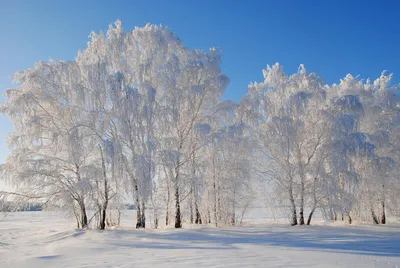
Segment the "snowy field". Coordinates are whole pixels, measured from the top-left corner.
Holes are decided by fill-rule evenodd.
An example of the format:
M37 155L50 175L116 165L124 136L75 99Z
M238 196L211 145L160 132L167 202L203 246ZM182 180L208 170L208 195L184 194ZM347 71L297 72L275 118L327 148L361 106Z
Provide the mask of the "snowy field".
M357 226L334 226L319 221L313 226L291 227L284 224L256 222L245 227L223 228L204 227L198 228L187 226L180 230L163 228L157 229L136 230L131 227L133 224L132 211L127 211L123 215L121 228L103 231L93 230L86 231L76 230L73 222L67 220L56 212L20 212L0 217L0 267L149 267L353 267L400 267L400 223L392 223L386 226L361 225ZM246 221L251 223L251 218Z

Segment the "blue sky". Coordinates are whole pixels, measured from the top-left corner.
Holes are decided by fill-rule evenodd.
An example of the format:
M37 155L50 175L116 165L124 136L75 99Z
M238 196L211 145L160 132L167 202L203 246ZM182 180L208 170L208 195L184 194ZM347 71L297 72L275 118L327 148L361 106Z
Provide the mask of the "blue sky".
M309 71L316 72L325 79L327 83L337 82L348 73L366 78L377 78L383 69L394 73L396 82L400 82L400 1L305 1L287 1L283 0L267 1L171 1L79 1L5 0L0 2L0 92L12 86L10 75L31 66L37 61L52 58L58 60L73 60L78 50L85 49L90 31L106 30L109 24L118 19L122 19L124 30L132 30L134 26L142 26L148 23L166 25L176 33L187 47L205 49L212 47L222 48L223 54L223 71L229 76L231 83L226 92L225 97L237 101L245 94L249 82L262 80L261 70L268 64L280 62L288 73L294 73L300 64L304 63ZM12 124L4 117L0 117L0 163L4 162L8 152L5 143L5 133L12 131Z

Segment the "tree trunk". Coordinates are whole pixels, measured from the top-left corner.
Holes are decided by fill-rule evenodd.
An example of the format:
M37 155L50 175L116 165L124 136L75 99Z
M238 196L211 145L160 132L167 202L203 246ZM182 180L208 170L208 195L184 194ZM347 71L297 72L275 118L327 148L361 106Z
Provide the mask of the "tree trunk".
M79 203L80 208L81 212L81 220L80 224L81 228L86 228L88 224L88 222L86 210L85 205L83 200L82 199Z
M170 196L170 188L167 183L167 194L166 209L165 224L167 227L169 224L169 212Z
M165 221L165 225L168 226L169 222L169 214L168 207L167 205L166 214Z
M141 227L144 228L145 228L146 219L145 216L145 204L146 203L142 202L141 211Z
M182 226L181 219L181 215L179 195L179 189L177 184L176 182L175 191L175 207L176 211L175 216L175 228L181 228Z
M310 225L313 214L315 210L315 208L314 206L310 213L307 221L307 225Z
M135 183L135 191L136 199L135 197L136 209L136 218L137 216L136 224L136 228L142 228L142 215L140 202L139 197L139 192L137 183Z
M218 225L217 209L217 196L216 185L215 180L213 184L214 194L214 221L216 228Z
M372 205L371 207L370 211L371 209L371 213L372 219L374 224L379 224L379 222L374 211Z
M232 226L234 226L236 222L235 208L235 204L233 201L232 208L232 213L231 222Z
M154 228L157 229L158 227L158 214L157 209L154 208Z
M386 222L385 206L385 187L386 186L382 185L382 199L381 203L382 209L381 220L381 224L385 224Z
M100 217L100 229L104 230L105 229L106 215L106 211L108 206L109 198L109 189L107 177L106 168L103 152L101 146L100 149L102 164L103 176L104 186L104 201Z
M381 203L382 207L381 222L379 223L383 224L386 224L386 220L385 207L385 202L383 199Z
M315 177L313 183L313 206L308 218L307 223L307 225L310 225L312 217L317 205L316 188L317 177Z
M193 208L193 184L191 185L190 196L189 202L190 216L190 222L192 225L194 221Z
M290 185L289 190L289 197L292 207L292 213L291 222L290 222L292 226L298 225L297 224L297 217L295 201L294 199L292 185ZM292 180L291 178L291 184L292 182L293 178Z
M106 211L104 208L101 212L100 221L100 229L103 230L105 229L105 223L106 215Z
M299 225L304 225L304 193L305 191L304 180L302 177L301 181L301 185L300 200L299 218Z
M202 221L201 216L199 211L197 202L195 202L195 208L196 216L195 223L198 224L202 224Z

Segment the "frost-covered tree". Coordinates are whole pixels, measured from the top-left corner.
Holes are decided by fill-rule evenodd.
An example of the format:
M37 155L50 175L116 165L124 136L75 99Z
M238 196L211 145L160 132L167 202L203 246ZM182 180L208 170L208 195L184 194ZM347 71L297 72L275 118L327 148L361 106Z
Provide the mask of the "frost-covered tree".
M261 173L267 173L287 194L291 207L291 217L290 221L292 225L304 224L304 210L307 186L317 183L329 139L328 135L330 123L326 114L326 95L320 78L313 73L307 74L303 65L300 66L298 73L287 77L279 63L263 71L264 82L249 84L249 94L243 101L243 111L249 113L258 137L258 146L257 150L262 160L267 162L267 170L262 170ZM299 199L299 218L297 222L296 195ZM316 200L315 197L311 216L314 210ZM265 165L260 162L259 167Z

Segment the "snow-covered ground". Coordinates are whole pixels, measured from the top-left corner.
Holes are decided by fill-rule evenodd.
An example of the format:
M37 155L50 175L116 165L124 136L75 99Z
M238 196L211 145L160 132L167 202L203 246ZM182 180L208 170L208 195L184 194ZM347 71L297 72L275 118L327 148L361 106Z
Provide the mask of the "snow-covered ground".
M196 228L188 226L180 230L163 228L157 229L136 230L131 227L134 223L131 212L124 212L121 228L104 231L93 230L87 231L76 230L73 222L65 219L57 212L19 212L0 217L0 267L148 267L353 267L400 267L400 224L394 223L384 226L361 225L357 226L334 226L320 222L313 226L290 227L286 224L256 223L249 226L219 229L211 227Z

